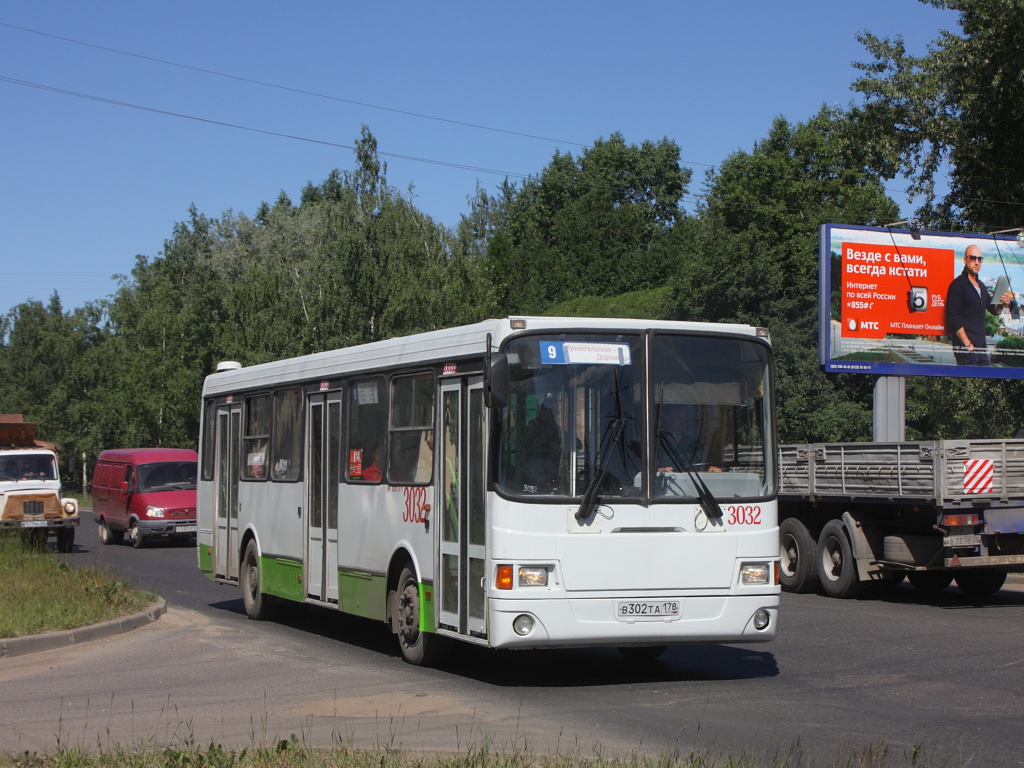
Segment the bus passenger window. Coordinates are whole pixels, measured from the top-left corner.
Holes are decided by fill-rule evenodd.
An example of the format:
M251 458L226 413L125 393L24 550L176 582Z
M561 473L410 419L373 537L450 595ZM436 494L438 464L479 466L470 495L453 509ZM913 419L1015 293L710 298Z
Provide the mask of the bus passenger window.
M245 434L243 436L243 465L241 471L242 478L250 480L266 480L270 429L270 395L259 395L246 398Z
M381 376L352 382L349 388L348 428L346 437L347 459L345 463L345 478L352 482L380 482L385 474L385 448L387 436L386 426L387 410L384 382Z
M425 372L412 375L393 377L391 384L389 478L392 482L405 483L429 483L431 478L433 461L434 381L433 373Z

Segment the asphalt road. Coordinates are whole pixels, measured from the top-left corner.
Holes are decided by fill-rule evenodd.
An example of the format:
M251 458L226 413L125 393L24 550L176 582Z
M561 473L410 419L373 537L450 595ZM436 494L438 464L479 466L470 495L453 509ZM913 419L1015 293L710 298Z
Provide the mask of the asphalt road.
M823 762L888 750L892 764L909 764L912 752L924 748L918 764L1024 766L1024 586L1007 588L983 605L974 604L953 587L929 597L904 584L883 598L843 601L815 595L783 595L779 637L767 645L671 648L660 661L642 667L624 662L614 650L495 652L466 646L444 670L415 668L402 662L394 641L381 625L317 609L297 609L275 624L246 620L236 588L213 584L198 573L194 549L160 544L142 549L100 545L91 524L80 530L73 561L100 563L167 598L168 612L155 623L128 633L43 654L0 658L0 750L6 752L160 744L241 746L271 743L294 734L310 744L460 751L490 743L495 748L605 755L697 749L759 755L795 751Z

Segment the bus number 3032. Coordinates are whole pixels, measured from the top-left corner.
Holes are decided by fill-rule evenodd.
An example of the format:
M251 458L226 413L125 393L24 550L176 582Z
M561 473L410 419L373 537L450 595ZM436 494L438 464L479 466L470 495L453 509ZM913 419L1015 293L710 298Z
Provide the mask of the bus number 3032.
M760 525L761 521L761 509L759 505L731 505L726 507L727 519L727 524L732 525Z

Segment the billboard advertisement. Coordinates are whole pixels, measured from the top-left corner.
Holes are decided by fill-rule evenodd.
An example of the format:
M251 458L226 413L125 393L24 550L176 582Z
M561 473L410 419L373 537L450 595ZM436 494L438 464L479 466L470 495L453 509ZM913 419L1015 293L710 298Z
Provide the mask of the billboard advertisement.
M820 242L819 351L821 368L829 372L906 376L923 375L1024 379L1024 313L1018 303L1016 286L1024 293L1024 248L1016 235L977 235L827 224L821 227Z

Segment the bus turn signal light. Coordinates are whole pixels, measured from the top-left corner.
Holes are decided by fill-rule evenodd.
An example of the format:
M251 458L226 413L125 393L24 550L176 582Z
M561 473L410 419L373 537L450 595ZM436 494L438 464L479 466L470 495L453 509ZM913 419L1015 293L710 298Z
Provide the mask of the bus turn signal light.
M495 588L502 590L511 590L513 586L513 569L512 565L498 565L496 573Z

